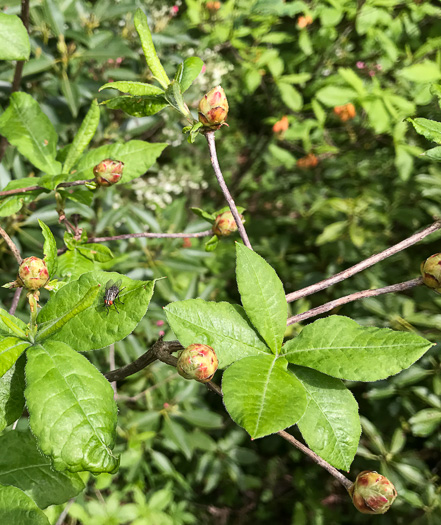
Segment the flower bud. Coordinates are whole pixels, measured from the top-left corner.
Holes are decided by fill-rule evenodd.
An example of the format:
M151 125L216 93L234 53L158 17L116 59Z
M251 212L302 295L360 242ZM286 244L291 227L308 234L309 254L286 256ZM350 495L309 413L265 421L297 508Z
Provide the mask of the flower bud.
M237 225L231 211L225 211L217 216L213 225L212 230L215 235L222 236L227 236L237 231ZM241 219L243 223L243 217L244 216L240 215Z
M426 261L421 264L421 271L423 278L423 282L425 285L438 291L441 291L441 253L431 255Z
M36 290L44 286L49 280L49 274L45 262L41 259L33 256L24 259L19 268L19 278L23 283L24 286L29 290Z
M199 120L203 125L211 130L216 130L224 124L228 114L229 107L225 93L221 86L217 86L209 91L201 100L198 107Z
M97 183L101 186L109 186L119 182L122 176L124 165L124 163L120 161L109 159L105 159L93 168L93 172Z
M370 514L383 514L387 512L393 503L397 496L397 492L393 484L385 477L374 471L363 471L357 477L355 482L349 490L354 505L361 513Z
M345 122L356 117L356 111L354 106L352 103L348 103L341 106L338 106L334 107L333 111L336 116L343 122Z
M298 168L303 169L313 168L313 167L317 166L318 162L319 162L317 156L312 153L309 153L309 154L299 159L298 159L296 164Z
M177 366L178 373L183 377L187 379L194 379L200 382L207 382L211 380L218 367L218 359L212 347L202 344L192 344L182 351L178 357Z

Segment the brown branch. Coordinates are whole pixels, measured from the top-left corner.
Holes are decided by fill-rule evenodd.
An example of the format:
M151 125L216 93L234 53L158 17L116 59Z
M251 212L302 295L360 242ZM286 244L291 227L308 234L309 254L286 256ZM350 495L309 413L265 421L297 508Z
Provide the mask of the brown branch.
M419 277L408 281L380 288L361 291L339 298L309 310L306 312L290 317L287 322L287 325L291 325L332 310L337 307L357 300L369 297L373 297L389 293L402 291L421 285L423 281L421 277Z
M326 470L336 479L348 490L353 484L353 483L340 472L307 447L297 440L290 434L287 432L282 430L277 433L284 439L304 453L318 465Z
M18 263L20 265L23 261L18 249L17 248L9 236L4 229L0 227L0 234L3 238L12 252Z
M246 232L235 203L228 189L221 171L217 156L215 142L215 136L213 130L205 133L209 148L211 161L216 177L229 206L238 228L239 233L244 243L248 248L252 249L251 245Z
M20 188L2 191L0 191L0 197L12 195L17 194L25 193L37 190L51 191L46 188L36 185L35 186L31 186L24 188ZM64 188L77 186L81 185L85 185L85 184L93 181L96 179L90 179L86 180L81 180L69 182L66 182L58 184L55 190L59 188Z
M393 255L415 244L423 239L427 236L441 228L441 222L439 219L430 226L395 245L379 253L374 255L359 263L327 279L321 281L315 284L293 292L286 295L287 302L291 302L303 297L308 296L344 280Z
M10 306L9 313L10 315L14 315L17 308L21 293L22 289L22 287L18 287L20 288L16 288L12 303L11 304L11 308Z
M88 239L87 243L102 242L127 239L134 238L198 238L207 236L213 234L212 230L206 230L206 231L194 233L157 233L147 232L128 234L124 234L115 236L105 237L93 237Z

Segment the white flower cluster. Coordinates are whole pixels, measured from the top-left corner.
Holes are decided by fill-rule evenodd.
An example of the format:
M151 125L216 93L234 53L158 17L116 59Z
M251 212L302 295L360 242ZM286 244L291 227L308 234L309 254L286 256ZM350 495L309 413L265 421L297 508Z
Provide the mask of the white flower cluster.
M195 85L199 86L202 93L204 93L213 87L222 84L222 78L234 69L234 65L228 62L221 60L219 52L215 49L206 49L202 53L198 51L198 55L203 61L206 69L203 74L200 74L195 81ZM188 50L189 55L194 55L194 50Z

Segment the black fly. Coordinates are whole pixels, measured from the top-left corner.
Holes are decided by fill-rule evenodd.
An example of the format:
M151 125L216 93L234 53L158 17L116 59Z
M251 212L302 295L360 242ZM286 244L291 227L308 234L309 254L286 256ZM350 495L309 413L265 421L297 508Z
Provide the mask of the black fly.
M111 279L107 282L105 291L104 300L104 307L107 308L107 316L112 305L114 306L118 314L119 312L115 303L117 299L121 304L125 304L120 301L119 294L126 287L120 288L122 282L120 278L118 281L114 282Z

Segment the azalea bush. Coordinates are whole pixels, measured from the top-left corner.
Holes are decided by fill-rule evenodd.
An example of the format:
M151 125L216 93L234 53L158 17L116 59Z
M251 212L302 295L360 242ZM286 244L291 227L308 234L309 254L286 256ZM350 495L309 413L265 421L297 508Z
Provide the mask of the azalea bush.
M134 1L60 4L47 0L33 7L26 0L0 13L0 26L6 37L0 46L2 64L1 163L0 207L4 281L0 314L0 441L5 449L0 470L0 515L6 523L186 523L244 519L246 513L262 521L293 519L292 523L364 523L368 514L385 514L384 523L404 523L410 512L417 523L435 523L441 502L436 474L439 461L441 369L436 344L439 335L438 292L441 282L436 246L421 246L439 238L438 177L439 146L427 151L427 139L441 145L441 125L435 121L440 90L437 29L441 10L430 2L408 4L368 2L359 7L346 2L321 3L313 7L303 2L196 2L168 5Z

